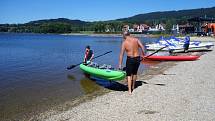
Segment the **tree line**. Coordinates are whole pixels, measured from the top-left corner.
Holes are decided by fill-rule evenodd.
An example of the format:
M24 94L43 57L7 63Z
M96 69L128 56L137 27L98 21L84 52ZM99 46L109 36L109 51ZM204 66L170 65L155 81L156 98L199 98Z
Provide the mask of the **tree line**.
M76 33L82 31L92 31L96 33L114 32L118 32L121 31L124 24L123 22L119 22L113 21L115 22L96 22L80 24L74 24L62 22L46 22L38 24L33 23L21 24L1 24L0 27L0 32L9 32L28 33Z

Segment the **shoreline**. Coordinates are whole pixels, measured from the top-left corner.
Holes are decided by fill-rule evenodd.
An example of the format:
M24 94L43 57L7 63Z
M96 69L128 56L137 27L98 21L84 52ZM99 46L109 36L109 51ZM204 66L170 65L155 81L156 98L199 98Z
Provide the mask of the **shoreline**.
M96 120L138 120L136 121L144 120L148 121L161 120L204 120L214 120L215 107L213 104L215 100L215 94L214 96L215 86L214 77L215 65L212 59L215 59L215 52L213 51L203 55L200 60L194 61L190 61L175 63L177 64L171 62L172 65L170 67L160 71L159 67L154 67L154 70L159 70L155 77L152 73L153 78L147 77L143 78L145 74L141 75L139 80L142 81L142 85L138 86L134 91L132 95L128 95L128 92L118 92L114 91L98 97L74 107L72 109L55 114L44 117L39 118L39 120L45 120L49 121L56 120ZM202 72L200 71L205 68L209 70ZM189 69L189 71L185 70Z
M65 33L61 34L51 33L46 33L46 34L50 34L68 36L85 36L100 37L122 37L122 35L120 34L110 34L100 33L102 34L98 33L99 34L93 33ZM215 36L202 36L204 37L198 36L190 36L191 41L202 41L211 42L215 42ZM147 37L154 38L158 38L163 35L144 34L130 34L136 37ZM43 34L45 33L22 33L25 34ZM176 38L182 38L182 39L186 37L184 36L180 36ZM6 34L10 32L2 32L0 33L4 33ZM171 36L170 34L169 36Z
M90 94L83 96L77 98L71 101L68 101L61 105L55 107L38 115L34 116L29 119L30 118L22 119L25 120L44 120L60 113L62 113L73 109L83 104L88 103L96 99L109 94L110 93L118 92L119 93L125 93L128 91L123 89L120 91L115 91L117 90L102 87L102 89ZM138 74L138 78L151 79L160 74L163 74L164 71L176 65L176 63L174 62L160 62L155 64L154 64L146 70L141 73ZM127 83L125 79L124 80L116 82L117 83L119 83L119 85L123 85L127 87ZM137 83L139 83L138 81L137 79ZM120 88L124 88L123 86ZM112 88L116 88L118 87L114 87ZM159 69L161 70L156 70Z
M89 107L88 105L92 106L94 104L93 103L101 105L102 102L97 100L103 100L105 104L105 102L110 103L114 103L113 105L117 105L114 102L114 98L120 95L124 95L123 99L124 97L125 99L127 95L127 91L116 91L105 89L98 95L96 94L88 95L85 97L80 98L75 100L75 101L65 103L58 111L54 110L48 111L41 114L37 116L32 117L31 121L32 120L65 120L65 118L71 120L75 119L79 120L77 117L78 113L77 115L75 112L76 118L71 118L74 117L70 115L74 114L74 110L79 110L80 112L84 111L83 105L87 107ZM150 81L156 79L157 80L160 76L163 77L173 77L177 74L170 72L169 71L169 70L173 70L179 66L184 63L190 63L189 65L196 62L192 62L187 61L189 62L163 62L153 66L149 69L138 75L138 79L142 80L141 85L138 81L139 85L133 92L136 93L139 88L143 88L146 86L151 86L164 87L167 85L165 81L165 80L159 82ZM207 41L208 39L209 38L200 37L202 38L197 38L201 41ZM155 114L158 112L150 112L150 110L146 110L142 112ZM108 100L104 100L103 98L107 99L106 98L106 97L110 97L113 102L109 102ZM101 110L101 109L97 107L98 108L94 108L94 110ZM211 41L215 42L214 38L213 37ZM143 93L148 90L143 89L145 90L142 90ZM120 82L124 84L126 83L125 79L124 82ZM133 94L137 97L139 95L135 94ZM81 116L78 117L82 120ZM201 59L197 61L197 62L202 60ZM204 55L203 56L203 57L207 55L208 54ZM210 53L214 52L212 51L213 52L208 52ZM191 38L194 39L196 38Z
M66 33L64 34L59 34L61 35L70 36L74 35L75 36L85 36L100 37L122 37L122 34L116 34L118 33L114 34L110 33L111 34L106 33L108 34L103 33L99 34L101 33L92 33L88 34L82 33ZM144 34L130 34L137 37L160 37L158 35L154 35L148 34L150 35Z
M215 37L202 37L192 36L194 37L190 37L191 41L200 41L205 42L203 41L208 42L215 42Z
M77 33L66 33L64 34L59 34L62 35L69 36L73 35L76 36L74 35L81 36L86 36L101 37L122 37L122 35L120 34L105 34L103 33L99 34L89 33L91 34ZM190 36L191 41L204 41L211 42L215 42L215 36L202 36L204 37L198 36ZM154 38L158 38L163 35L144 34L131 34L132 36L139 37L147 37ZM183 38L181 39L185 38L185 36L181 37L182 36L176 38ZM169 36L171 36L170 34Z

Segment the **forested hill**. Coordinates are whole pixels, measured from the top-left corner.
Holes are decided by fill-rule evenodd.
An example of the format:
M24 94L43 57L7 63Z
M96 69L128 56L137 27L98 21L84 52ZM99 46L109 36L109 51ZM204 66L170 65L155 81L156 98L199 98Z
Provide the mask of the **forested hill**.
M23 24L0 24L0 32L18 32L23 33L21 32L28 33L67 33L83 31L83 29L84 26L89 26L91 25L87 25L91 23L87 22L79 20L72 20L64 18L60 18L56 19L48 19L33 21ZM87 29L87 27L84 28L85 29Z
M31 25L38 24L53 23L63 23L68 24L79 25L83 25L89 23L84 21L78 20L72 20L64 18L60 18L56 19L48 19L42 20L32 21L26 24L33 24Z
M131 17L119 19L116 20L119 21L135 23L145 23L154 21L166 23L165 21L170 20L177 20L178 22L182 22L187 19L194 17L211 17L215 18L215 7L210 7L212 8L207 8L193 9L185 10L173 11L155 12L143 14L136 15Z

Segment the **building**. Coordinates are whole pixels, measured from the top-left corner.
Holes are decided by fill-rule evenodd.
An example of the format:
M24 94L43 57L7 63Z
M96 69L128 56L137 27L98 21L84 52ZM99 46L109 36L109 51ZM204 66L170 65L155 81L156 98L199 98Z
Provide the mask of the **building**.
M148 31L149 30L149 26L145 24L140 24L140 29L143 33L143 31Z
M153 32L151 33L165 31L164 26L165 25L159 24L158 24L153 28L145 24L133 24L131 28L129 25L125 25L123 26L123 30L127 30L132 33L144 33Z
M140 25L137 24L133 24L132 28L129 27L129 25L125 25L123 28L125 29L123 30L127 30L132 33L143 33L144 31L148 31L150 27L148 25L144 24L138 24Z
M173 25L172 32L174 34L180 34L178 33L183 34L194 33L195 29L193 25L188 24L182 25L180 25L176 24L178 25Z
M209 18L205 16L206 17L196 17L188 19L189 23L195 25L195 29L194 27L196 33L200 32L203 33L201 32L206 32L207 27L209 27L209 31L211 27L211 30L213 26L214 29L213 25L212 26L209 24L207 26L207 23L211 23L213 24L213 22L215 22L215 18Z
M180 33L179 29L179 25L177 24L178 25L173 25L172 29L172 33L175 34L179 34Z
M215 35L215 23L207 23L203 29L204 29L204 30L207 34L208 35Z
M157 24L154 28L150 27L149 27L148 31L165 31L164 26L161 24Z
M195 31L195 30L194 26L189 24L184 24L186 25L179 25L179 31L181 34L185 34L194 33Z

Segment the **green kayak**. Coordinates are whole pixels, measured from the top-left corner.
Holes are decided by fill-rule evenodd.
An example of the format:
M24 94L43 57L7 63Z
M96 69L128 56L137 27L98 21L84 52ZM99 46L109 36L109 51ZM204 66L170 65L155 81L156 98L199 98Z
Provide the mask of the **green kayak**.
M107 80L113 80L111 81L115 80L115 81L124 79L126 75L127 74L123 71L115 70L107 69L103 69L89 66L82 64L80 64L80 68L83 72L92 76L95 77Z

